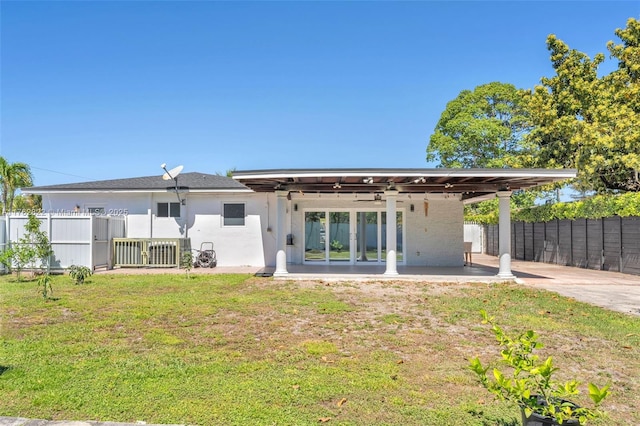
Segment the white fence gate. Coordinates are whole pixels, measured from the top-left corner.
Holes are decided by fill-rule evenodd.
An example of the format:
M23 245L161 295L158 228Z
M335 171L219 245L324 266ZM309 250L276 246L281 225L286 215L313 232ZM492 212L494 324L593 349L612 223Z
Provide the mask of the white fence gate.
M482 253L484 245L484 226L479 224L467 222L464 225L464 241L472 243L471 253Z
M125 218L120 216L100 216L87 213L71 214L53 214L49 213L35 215L41 222L40 229L46 232L53 249L53 254L50 260L51 269L65 269L72 265L87 266L93 270L97 268L108 268L112 266L111 239L125 236ZM28 216L24 214L9 214L1 218L0 243L0 251L4 249L24 236Z

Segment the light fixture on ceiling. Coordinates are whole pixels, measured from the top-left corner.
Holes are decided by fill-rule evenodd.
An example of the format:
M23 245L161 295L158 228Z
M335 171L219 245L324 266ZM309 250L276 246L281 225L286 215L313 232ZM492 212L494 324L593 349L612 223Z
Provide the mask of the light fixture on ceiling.
M373 182L373 177L367 177L363 179L363 183L368 184L372 184Z
M444 187L446 188L444 189L448 189L453 188L454 185L449 182L447 182Z
M413 183L418 184L422 184L426 183L426 179L423 177L418 177L420 178L416 178L413 182Z
M335 182L333 186L333 189L340 189L342 187L340 183L339 182Z

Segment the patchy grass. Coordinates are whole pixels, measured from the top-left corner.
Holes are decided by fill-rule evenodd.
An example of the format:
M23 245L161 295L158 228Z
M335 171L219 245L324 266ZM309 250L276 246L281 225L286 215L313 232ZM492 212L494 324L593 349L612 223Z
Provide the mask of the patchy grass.
M486 309L507 330L535 329L545 345L539 355L553 355L560 375L612 386L613 396L604 402L610 418L600 424L640 424L640 319L594 307L542 291L506 284L438 284L407 282L326 283L277 281L243 275L196 275L188 278L178 275L94 275L84 286L76 286L66 277L53 277L54 300L45 301L37 295L35 282L14 282L7 276L0 280L0 416L160 423L261 425L282 424L310 425L322 422L344 425L520 425L518 409L492 400L467 369L468 359L477 355L486 362L499 356L491 332L480 324L479 309Z

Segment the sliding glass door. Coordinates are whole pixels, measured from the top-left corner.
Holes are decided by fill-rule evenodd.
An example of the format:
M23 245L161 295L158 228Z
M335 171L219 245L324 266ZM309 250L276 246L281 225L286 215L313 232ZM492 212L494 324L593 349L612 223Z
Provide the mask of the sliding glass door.
M351 209L347 210L324 210L304 211L305 221L304 244L305 248L304 263L379 264L385 262L386 248L386 212L382 210L362 209ZM403 212L398 210L396 219L397 261L403 262L403 243L404 239Z

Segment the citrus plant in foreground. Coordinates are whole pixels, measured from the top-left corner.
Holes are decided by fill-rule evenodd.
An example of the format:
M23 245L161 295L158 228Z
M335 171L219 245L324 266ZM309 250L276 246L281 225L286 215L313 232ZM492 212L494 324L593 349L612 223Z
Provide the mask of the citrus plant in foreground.
M523 419L527 419L536 414L562 424L566 421L578 421L580 425L605 415L598 407L609 394L609 384L600 388L592 383L588 385L590 397L595 407L580 407L567 399L579 394L578 381L572 380L561 383L554 380L552 376L559 369L553 365L552 356L542 361L532 351L543 346L538 340L538 336L533 330L529 330L514 338L508 335L482 310L483 323L491 325L493 333L502 348L501 353L502 360L507 367L507 371L503 371L498 368L493 368L492 379L487 373L491 367L485 367L477 356L471 360L469 368L475 373L484 387L499 399L516 403L524 413Z

